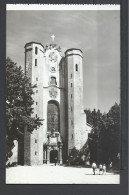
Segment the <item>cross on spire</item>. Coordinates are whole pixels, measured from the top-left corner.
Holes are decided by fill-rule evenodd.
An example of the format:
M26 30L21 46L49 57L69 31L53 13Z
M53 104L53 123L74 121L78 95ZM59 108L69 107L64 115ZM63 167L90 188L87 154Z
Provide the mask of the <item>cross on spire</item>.
M53 42L54 42L55 37L54 33L51 37Z

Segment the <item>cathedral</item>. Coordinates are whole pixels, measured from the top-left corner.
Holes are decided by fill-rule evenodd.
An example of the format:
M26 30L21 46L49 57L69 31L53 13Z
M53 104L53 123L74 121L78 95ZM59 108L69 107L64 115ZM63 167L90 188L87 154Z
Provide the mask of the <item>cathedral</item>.
M35 89L33 97L34 101L33 109L34 107L33 117L38 117L43 120L43 125L36 129L30 134L26 129L24 137L24 165L41 165L44 163L48 164L50 163L54 163L56 158L59 164L65 163L73 148L79 150L83 147L86 142L88 138L88 134L91 130L91 127L87 124L83 106L83 54L81 50L76 48L72 48L65 51L64 55L62 55L60 47L55 44L53 39L51 44L47 46L43 46L41 43L33 42L26 43L25 48L25 73L30 79L32 85L38 85Z

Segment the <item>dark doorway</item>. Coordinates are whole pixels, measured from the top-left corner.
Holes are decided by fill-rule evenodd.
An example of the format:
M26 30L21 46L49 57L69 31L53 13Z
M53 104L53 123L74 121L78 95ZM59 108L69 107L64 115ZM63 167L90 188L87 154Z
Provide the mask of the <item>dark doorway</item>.
M50 163L55 163L55 158L58 162L58 151L56 150L51 150L50 153Z
M48 120L47 122L48 130L49 132L53 131L53 129L58 132L59 130L59 107L57 102L55 101L49 101L48 104L47 116Z

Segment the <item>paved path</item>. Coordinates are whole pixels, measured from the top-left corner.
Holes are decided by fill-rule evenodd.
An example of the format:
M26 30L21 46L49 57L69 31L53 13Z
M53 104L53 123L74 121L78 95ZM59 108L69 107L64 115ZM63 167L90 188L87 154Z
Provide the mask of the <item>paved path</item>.
M6 170L6 183L9 184L57 184L119 184L120 177L119 176L119 175L112 174L107 173L106 175L99 175L98 170L94 176L91 168L87 168L69 167L48 165L44 165L42 166L20 166L8 168Z

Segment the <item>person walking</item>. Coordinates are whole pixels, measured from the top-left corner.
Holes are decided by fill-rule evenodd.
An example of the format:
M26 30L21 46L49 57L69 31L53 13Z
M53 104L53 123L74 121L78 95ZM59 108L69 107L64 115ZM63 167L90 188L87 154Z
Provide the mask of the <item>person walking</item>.
M112 161L109 166L110 172L112 172Z
M97 168L97 166L95 162L92 163L93 174L95 175L95 172Z
M106 174L106 165L104 163L103 168L103 174L107 175Z
M101 163L99 166L99 174L102 174L103 171L103 167Z

